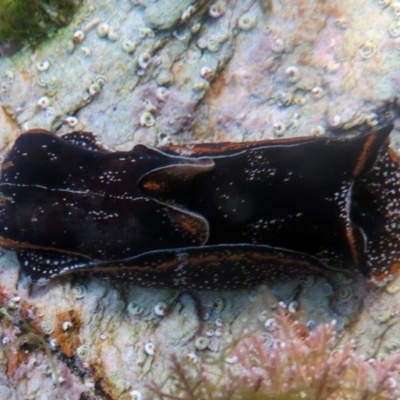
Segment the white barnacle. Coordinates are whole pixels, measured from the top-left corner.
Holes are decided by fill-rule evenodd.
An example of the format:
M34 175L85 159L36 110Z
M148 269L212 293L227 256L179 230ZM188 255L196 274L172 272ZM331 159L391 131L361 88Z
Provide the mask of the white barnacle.
M289 303L288 307L288 311L291 313L296 313L298 311L299 307L299 305L297 301L293 301Z
M186 355L186 360L190 361L188 362L197 363L198 361L198 356L194 353L189 353L187 354Z
M289 83L295 83L299 81L301 76L300 70L295 66L290 66L285 70L285 74Z
M98 36L102 38L107 36L110 28L108 24L106 23L100 23L97 28L97 32Z
M203 66L200 71L200 75L205 79L209 79L213 76L214 72L213 69L207 66Z
M184 22L190 19L193 14L194 14L196 10L196 6L192 5L189 5L183 12L181 16L181 21Z
M138 59L138 63L139 67L143 70L146 70L149 65L151 60L151 56L149 53L145 52L145 53L140 54Z
M117 41L120 37L120 33L118 29L114 27L110 27L107 35L108 39L112 41Z
M107 81L105 77L101 75L97 76L94 80L94 83L98 84L101 87L103 87Z
M373 42L369 41L366 41L360 48L360 54L363 59L368 59L373 57L376 52L376 46Z
M155 37L155 33L154 32L151 28L145 27L141 29L140 30L140 37L141 39L148 38L153 38Z
M73 34L73 41L77 43L81 43L85 38L85 34L83 30L76 30Z
M66 331L72 328L73 326L72 322L70 321L64 321L62 325L63 332L64 331Z
M67 116L64 121L68 126L72 128L76 127L79 121L76 117L72 116Z
M155 119L152 113L148 111L147 111L143 113L142 114L140 117L140 125L143 126L149 127L154 125L155 123Z
M377 114L373 112L366 116L365 121L368 126L373 127L377 126L379 123L379 118Z
M50 99L46 96L44 96L40 98L39 99L37 102L37 106L42 109L46 109L50 104Z
M36 67L38 71L43 72L48 70L50 66L50 62L47 60L45 60L36 64Z
M149 356L153 356L155 352L155 347L153 343L149 342L144 345L144 349L145 353Z
M46 320L41 322L40 321L40 326L43 332L47 335L49 335L53 333L55 329L54 323L51 321Z
M201 336L197 338L196 337L195 344L195 348L200 351L203 351L207 349L209 345L209 340L207 337Z
M283 53L285 50L285 44L283 40L281 39L275 39L272 44L271 46L271 50L275 53Z
M216 298L212 304L212 309L213 307L214 312L218 314L218 313L222 312L225 306L225 302L223 298L219 297L217 298Z
M76 353L77 355L80 359L84 359L88 357L90 349L91 348L87 345L81 345L76 349Z
M169 93L168 89L166 87L160 86L162 87L158 87L156 91L156 96L157 100L164 102L167 98Z
M212 53L216 52L220 49L221 45L221 42L211 37L207 43L207 47L208 51L212 52Z
M270 318L268 319L267 319L264 325L265 328L270 331L275 329L277 325L276 320L275 318Z
M322 87L316 86L311 91L312 96L316 99L320 99L326 95L325 91Z
M238 23L238 27L242 30L247 31L253 29L257 24L257 19L256 17L249 14L243 14L243 15L239 17Z
M143 398L143 396L141 392L137 390L133 390L128 394L130 395L132 400L142 400Z
M132 53L135 51L136 47L136 42L128 39L125 39L122 43L122 49L127 53Z
M239 359L238 356L230 356L225 358L225 362L228 364L233 364L238 363Z
M342 119L340 115L336 114L329 120L329 125L333 128L339 128L342 124Z
M275 135L278 137L283 136L286 132L287 129L286 124L280 121L273 125Z
M197 41L196 43L197 47L201 49L205 49L207 46L208 41L203 37L200 37Z
M165 316L168 308L168 305L164 302L160 302L156 304L153 310L156 315L161 317Z
M132 302L130 302L127 307L127 310L129 314L133 316L137 316L143 313L144 309L144 308L136 303Z
M85 297L87 291L85 286L78 284L72 288L72 291L75 297L75 299L81 299Z
M101 86L97 83L93 82L89 87L88 91L90 95L92 97L98 94L101 90Z
M221 2L218 2L210 6L209 11L209 15L213 18L218 18L224 15L226 11L226 9L225 5Z

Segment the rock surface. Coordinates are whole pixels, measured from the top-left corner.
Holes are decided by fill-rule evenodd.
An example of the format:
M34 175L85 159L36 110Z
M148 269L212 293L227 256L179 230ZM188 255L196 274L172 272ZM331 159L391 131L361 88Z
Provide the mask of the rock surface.
M206 141L236 141L318 134L374 122L380 103L400 93L400 23L398 19L400 4L376 0L290 2L271 0L230 0L193 2L177 0L94 1L84 3L71 24L34 49L24 49L13 56L0 58L0 145L4 153L19 133L32 128L43 128L61 134L77 130L93 131L108 148L126 150L139 142L152 145ZM358 350L368 357L383 356L400 350L399 325L400 284L397 278L385 288L374 287L359 276L346 276L338 272L300 282L284 282L261 289L226 292L177 293L173 291L127 287L80 276L64 278L30 291L23 276L19 280L19 268L14 253L6 251L0 258L0 297L2 309L2 343L7 346L1 362L0 398L28 398L53 399L59 396L74 399L84 392L97 398L130 399L139 392L151 398L145 385L153 380L160 382L167 376L170 354L218 357L222 350L247 329L263 332L265 322L273 315L280 301L297 309L300 319L311 324L336 320L341 341L355 340ZM209 346L203 352L196 347L196 338L209 336ZM142 113L151 113L150 122L141 120ZM392 138L394 144L398 143L397 129ZM25 352L18 345L28 341ZM159 311L168 308L166 315Z

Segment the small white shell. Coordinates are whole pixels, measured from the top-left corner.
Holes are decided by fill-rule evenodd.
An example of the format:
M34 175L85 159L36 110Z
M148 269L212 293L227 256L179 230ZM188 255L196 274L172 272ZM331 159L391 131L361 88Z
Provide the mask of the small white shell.
M48 70L50 66L50 62L47 60L45 60L36 64L36 67L38 71L43 72Z
M127 307L127 310L129 314L133 316L137 316L143 313L144 309L144 308L136 303L130 302Z
M42 109L46 109L50 104L50 99L46 96L44 96L40 98L39 99L37 102L37 106Z
M103 37L102 38L107 36L110 28L108 24L106 23L102 23L98 25L97 29L97 33L99 37Z
M208 79L212 77L213 75L213 71L210 67L206 66L205 66L201 68L200 74L204 79Z
M151 28L145 27L140 30L140 38L144 39L145 38L153 38L155 37L155 33L154 32Z
M153 356L155 351L155 347L153 343L149 342L144 345L144 350L147 355L152 356Z
M139 56L138 61L138 63L139 67L143 70L147 69L151 60L151 55L148 53L143 53Z
M69 127L73 128L77 126L78 122L79 122L77 118L73 116L68 116L64 121ZM77 298L79 297L74 296Z
M83 30L76 30L73 35L73 38L74 42L79 43L81 43L85 38L85 34Z
M242 30L247 31L252 29L257 25L257 21L256 17L249 14L245 14L241 16L238 21L238 27Z
M110 27L107 35L108 39L112 41L116 41L120 38L120 34L119 30L113 27Z
M320 98L324 97L325 93L325 91L322 87L316 86L311 91L312 96L316 99L320 99Z
M90 96L94 96L101 92L101 86L97 83L92 83L89 87L88 91L89 91Z
M189 5L184 11L181 16L181 21L184 22L190 19L191 16L195 13L196 9L197 8L193 5Z
M64 323L63 321L62 327L63 331L66 331L73 327L73 325L71 321L65 321Z
M276 53L283 53L285 50L285 45L284 41L280 39L275 39L271 46L271 50Z
M129 393L130 395L132 400L143 400L143 396L141 392L137 390L133 390Z
M135 51L136 47L136 42L128 39L127 39L123 41L122 45L122 49L127 53L132 53Z
M194 353L189 353L186 355L186 359L191 362L193 363L197 363L198 359L198 356Z
M289 66L285 71L285 72L288 82L293 83L294 83L298 82L301 76L301 74L299 70L296 66Z
M160 302L156 304L154 308L154 313L158 316L162 317L166 315L167 310L168 306L165 302Z
M167 88L163 87L158 87L156 91L156 96L157 100L161 101L165 101L167 99L169 92Z
M285 124L282 122L278 122L273 125L274 128L274 132L277 137L283 136L286 132L287 129L286 124Z
M226 11L225 5L221 3L217 3L212 5L211 6L209 9L209 15L213 18L218 18L224 15Z
M373 42L369 41L366 41L360 48L360 54L363 59L368 59L372 58L375 54L377 49L376 50L376 46Z
M195 348L200 351L206 350L208 348L209 344L209 340L207 337L201 336L195 340Z
M155 119L151 112L147 111L143 113L142 114L140 118L140 125L143 126L149 127L154 125L155 123Z

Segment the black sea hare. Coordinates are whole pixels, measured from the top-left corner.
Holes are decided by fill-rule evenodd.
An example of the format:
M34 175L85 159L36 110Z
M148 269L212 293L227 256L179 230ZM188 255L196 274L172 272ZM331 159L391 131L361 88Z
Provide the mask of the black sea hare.
M400 174L399 159L389 147L388 137L392 129L391 125L353 138L310 137L258 142L206 144L154 148L138 145L128 152L111 152L97 145L92 133L77 132L59 137L42 130L33 130L20 136L3 162L0 183L0 245L16 251L24 272L33 282L42 283L57 276L78 272L144 286L190 289L207 289L228 290L330 269L355 270L380 282L400 267L400 227L398 223L400 191Z

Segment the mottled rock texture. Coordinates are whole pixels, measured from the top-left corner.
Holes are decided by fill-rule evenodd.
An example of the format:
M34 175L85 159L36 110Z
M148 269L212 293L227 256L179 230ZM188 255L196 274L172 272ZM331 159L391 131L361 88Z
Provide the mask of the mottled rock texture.
M108 148L125 150L140 142L152 145L206 141L234 141L321 134L331 130L345 130L365 123L373 125L380 103L400 92L400 40L399 3L375 0L329 1L228 0L195 2L172 0L98 0L84 3L69 25L35 48L26 48L12 56L0 58L0 144L4 153L19 133L32 128L46 128L59 135L76 130L93 131ZM398 316L400 300L400 286L397 279L385 288L376 288L359 277L333 273L326 277L313 277L303 282L282 282L265 289L218 293L184 293L119 285L80 276L58 279L44 287L29 290L13 253L5 252L0 259L0 298L3 315L1 322L4 353L1 361L0 398L33 399L78 398L83 392L101 399L131 399L139 391L150 399L146 384L153 380L160 382L168 375L169 356L175 352L180 358L192 353L205 358L219 357L221 352L249 328L263 335L264 324L274 313L280 300L290 305L308 325L337 319L337 331L344 342L354 338L359 351L370 357L396 352L400 349ZM200 351L196 338L209 337L208 349ZM154 308L168 305L166 316L157 315ZM143 113L150 113L152 118L143 120Z

